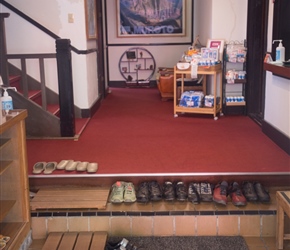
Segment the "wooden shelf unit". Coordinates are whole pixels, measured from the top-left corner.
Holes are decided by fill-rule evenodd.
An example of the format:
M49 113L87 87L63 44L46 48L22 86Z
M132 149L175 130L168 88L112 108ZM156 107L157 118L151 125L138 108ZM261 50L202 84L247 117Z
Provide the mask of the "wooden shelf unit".
M180 96L177 96L177 75L181 75L181 95L184 91L184 80L186 76L191 74L191 67L186 70L179 70L175 65L174 70L174 117L178 116L177 113L187 113L208 114L212 114L215 120L217 119L217 114L222 112L222 71L221 67L213 67L214 69L209 68L211 67L198 67L197 74L200 75L204 75L203 83L203 87L204 97L207 93L206 86L206 80L207 76L213 76L213 89L214 103L213 107L197 107L199 108L191 107L185 107L179 106ZM217 80L219 76L220 82L220 100L217 104Z
M3 117L0 122L0 173L0 234L10 237L10 241L6 244L5 250L10 250L19 249L31 231L30 218L29 195L29 190L27 168L26 140L25 129L25 119L27 116L27 110L13 110Z

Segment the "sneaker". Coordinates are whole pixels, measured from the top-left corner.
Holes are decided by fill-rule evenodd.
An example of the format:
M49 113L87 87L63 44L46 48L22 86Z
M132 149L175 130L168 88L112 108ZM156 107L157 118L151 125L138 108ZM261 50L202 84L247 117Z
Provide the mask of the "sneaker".
M231 186L229 190L229 192L232 202L233 205L238 206L245 206L247 203L247 201L244 195L243 194L241 189L238 183L236 182L234 182Z
M136 201L136 195L133 183L129 182L127 183L125 183L124 194L124 202L128 203L132 203Z
M213 201L219 204L226 205L227 203L227 195L228 183L225 181L224 181L219 184L216 185L214 189L213 197Z
M212 187L210 183L201 183L200 186L200 200L206 202L211 202L213 200Z
M139 186L137 192L137 202L146 203L149 201L149 190L148 186L149 187L147 182L142 182Z
M112 185L112 188L110 198L110 202L113 203L122 203L124 200L124 183L120 181L117 181L116 183Z
M175 192L174 187L172 182L168 181L166 181L163 185L163 196L166 201L173 201L175 198Z
M264 202L270 202L270 198L269 194L262 185L261 183L255 183L254 186L256 192L258 197L259 201L263 203Z
M195 204L199 204L200 202L200 184L198 183L190 183L188 189L188 201L189 201Z
M247 201L251 202L255 202L258 201L258 197L254 187L253 183L249 182L244 182L243 185L243 193L247 200Z
M179 201L185 201L187 198L187 189L185 184L183 183L185 182L177 182L175 186L176 199Z
M149 192L150 200L153 201L158 201L162 199L162 191L160 186L158 182L156 181L152 181L148 183L149 187Z

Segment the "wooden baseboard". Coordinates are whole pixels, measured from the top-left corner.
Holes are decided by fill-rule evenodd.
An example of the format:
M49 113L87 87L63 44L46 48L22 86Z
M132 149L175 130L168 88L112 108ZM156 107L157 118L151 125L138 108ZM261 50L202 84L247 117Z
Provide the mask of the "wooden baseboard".
M282 149L289 155L290 155L290 138L286 135L280 131L264 120L262 122L262 131L273 141Z

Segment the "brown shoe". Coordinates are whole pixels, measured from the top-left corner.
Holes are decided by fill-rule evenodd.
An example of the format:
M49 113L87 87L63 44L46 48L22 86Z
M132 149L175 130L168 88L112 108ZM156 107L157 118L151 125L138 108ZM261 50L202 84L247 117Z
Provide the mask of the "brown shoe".
M225 181L224 181L219 184L216 185L214 190L213 197L213 201L214 201L219 204L226 205L227 203L227 193L228 183Z
M247 203L247 201L245 197L242 192L241 188L240 188L238 183L236 182L234 182L231 186L229 191L230 195L233 205L238 206L245 206Z

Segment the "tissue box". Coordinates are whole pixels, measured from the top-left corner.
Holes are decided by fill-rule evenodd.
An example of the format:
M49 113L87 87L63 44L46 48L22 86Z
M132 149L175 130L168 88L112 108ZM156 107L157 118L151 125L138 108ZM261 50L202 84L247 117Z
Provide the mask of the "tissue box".
M202 101L204 96L203 92L197 91L184 91L186 92L182 93L181 98L179 105L183 107L201 107Z

